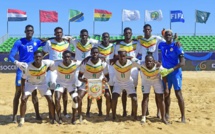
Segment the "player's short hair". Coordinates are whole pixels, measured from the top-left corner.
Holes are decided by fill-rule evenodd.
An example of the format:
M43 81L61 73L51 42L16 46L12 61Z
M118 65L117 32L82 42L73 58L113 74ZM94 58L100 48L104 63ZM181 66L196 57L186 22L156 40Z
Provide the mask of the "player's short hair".
M152 54L147 54L145 57L146 60L148 57L152 57L153 60L154 58Z
M108 34L109 37L111 35L107 32L103 32L105 33L102 33L102 37L103 36L106 34Z
M124 33L128 30L132 31L133 30L129 27L125 27L127 28L124 28Z
M83 29L80 31L80 35L81 34L85 32L88 34L88 30L87 29Z
M34 52L34 56L35 55L39 53L43 54L42 51L38 50Z
M63 56L67 54L68 52L71 56L72 55L71 51L67 50L66 50L63 52Z
M166 32L164 33L169 32L173 35L173 34L172 30L168 29L164 31Z
M25 26L25 30L30 27L33 29L34 29L33 25L29 25L31 24Z
M93 51L93 50L97 49L99 51L98 47L93 47L91 50L91 54Z
M151 25L149 24L145 24L144 26L144 30L146 27L150 27L151 30Z
M118 51L118 55L119 54L123 52L126 52L127 54L127 52L124 48L120 48Z
M55 33L59 28L62 32L64 30L60 27L56 27L54 30Z

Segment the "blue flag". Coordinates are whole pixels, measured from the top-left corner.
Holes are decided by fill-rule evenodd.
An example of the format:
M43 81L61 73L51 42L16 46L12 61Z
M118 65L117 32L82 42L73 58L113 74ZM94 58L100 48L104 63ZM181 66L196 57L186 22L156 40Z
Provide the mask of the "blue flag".
M173 12L172 10L170 14L171 22L183 22L184 24L185 19L184 21L184 16L182 11L180 10L174 10Z

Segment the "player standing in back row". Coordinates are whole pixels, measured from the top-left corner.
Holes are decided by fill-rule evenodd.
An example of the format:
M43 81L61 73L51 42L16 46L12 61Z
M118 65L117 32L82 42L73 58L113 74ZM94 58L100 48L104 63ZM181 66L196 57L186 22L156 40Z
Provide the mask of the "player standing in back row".
M44 43L43 43L38 39L32 37L34 33L34 28L32 25L28 25L25 27L25 31L26 37L24 38L22 38L16 41L10 52L9 56L9 60L15 64L17 65L20 62L18 61L23 62L29 63L33 61L34 53L38 48L46 44ZM16 88L15 95L13 101L13 122L17 123L17 114L19 103L19 99L21 95L21 81L22 71L18 68L16 72L16 78L15 82ZM36 115L36 119L40 120L42 119L39 114L39 107L37 95L36 89L32 94L32 102L33 102ZM19 61L15 60L15 58L14 58L17 52L19 53Z

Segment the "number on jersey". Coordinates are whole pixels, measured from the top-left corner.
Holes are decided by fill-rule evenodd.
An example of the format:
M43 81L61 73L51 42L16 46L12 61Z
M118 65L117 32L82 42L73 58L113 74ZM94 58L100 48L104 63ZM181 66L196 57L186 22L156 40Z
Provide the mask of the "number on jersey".
M65 79L70 79L70 75L68 74L69 75L65 75Z

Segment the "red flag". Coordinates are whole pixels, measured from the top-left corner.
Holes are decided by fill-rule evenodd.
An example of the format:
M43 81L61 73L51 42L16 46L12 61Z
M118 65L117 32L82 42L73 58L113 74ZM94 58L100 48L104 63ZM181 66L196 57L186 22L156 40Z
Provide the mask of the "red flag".
M48 11L40 10L40 22L58 22L58 13L55 11Z

